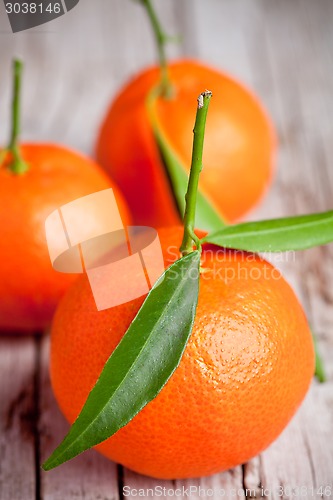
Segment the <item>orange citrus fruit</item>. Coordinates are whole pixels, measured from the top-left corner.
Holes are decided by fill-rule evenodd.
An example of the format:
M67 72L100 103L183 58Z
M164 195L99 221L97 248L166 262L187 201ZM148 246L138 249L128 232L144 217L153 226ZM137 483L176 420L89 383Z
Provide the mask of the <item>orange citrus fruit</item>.
M60 273L53 270L48 252L44 226L47 216L56 209L69 202L89 194L112 187L114 189L118 204L125 223L129 221L128 211L122 196L117 188L95 162L79 154L59 146L48 144L26 144L21 147L22 157L29 165L29 170L21 175L15 175L7 168L10 154L0 169L0 219L1 235L0 258L0 328L4 331L30 331L43 329L49 325L59 299L78 275ZM82 220L76 220L77 225L86 223L82 213Z
M199 187L217 211L229 222L239 219L258 203L271 181L276 145L275 133L271 121L256 96L244 86L226 74L195 61L182 60L169 65L170 77L174 90L174 97L169 99L159 98L155 107L160 129L187 171L191 163L192 141L192 130L195 116L194 101L205 87L213 92L215 102L208 115L205 142L204 164ZM125 195L137 224L145 224L155 227L179 224L180 219L170 185L153 133L148 113L147 98L150 92L159 82L159 68L153 67L142 72L123 89L113 103L104 120L97 143L97 157L100 164L108 170Z
M303 311L293 291L276 268L256 255L204 245L201 264L206 271L201 274L199 300L193 331L179 366L158 396L152 401L127 425L97 447L102 454L137 472L158 478L183 478L212 474L245 462L268 446L286 426L305 396L314 372L314 352L310 331ZM141 298L105 311L97 312L87 278L83 275L70 289L61 302L55 316L51 338L51 379L55 395L62 411L70 423L75 420L108 358L119 342L143 302ZM182 228L176 227L159 230L166 266L176 260L182 236Z

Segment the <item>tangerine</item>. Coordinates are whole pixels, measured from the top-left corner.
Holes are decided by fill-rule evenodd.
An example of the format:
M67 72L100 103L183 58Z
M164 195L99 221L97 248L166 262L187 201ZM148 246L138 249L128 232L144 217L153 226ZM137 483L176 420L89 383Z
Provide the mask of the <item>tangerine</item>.
M186 170L191 163L192 141L192 130L195 114L193 107L194 100L204 87L213 91L215 105L208 116L205 143L204 166L201 177L200 187L205 196L228 223L241 218L258 203L271 182L276 145L275 132L270 119L256 96L244 86L228 75L193 60L182 60L169 64L169 74L175 96L168 99L160 97L154 105L160 129ZM143 71L122 90L109 109L102 125L97 144L97 160L114 178L128 201L135 223L157 227L179 224L182 219L179 214L169 180L154 135L148 112L147 98L151 91L159 83L160 67L153 67Z
M125 223L129 222L129 213L123 198L118 189L95 162L77 153L53 144L25 144L21 146L21 156L30 168L21 175L13 174L8 167L10 159L9 153L0 170L0 226L2 231L0 253L0 328L4 331L29 331L41 330L49 326L59 299L76 278L75 274L63 274L53 270L47 248L44 223L48 215L56 209L69 202L89 194L112 187ZM75 221L77 225L87 224L83 213L82 219ZM91 224L98 225L98 220L93 220Z
M314 370L314 353L310 330L302 308L293 291L277 269L257 255L204 245L203 249L199 299L193 331L179 366L157 397L152 401L124 427L96 448L104 455L139 473L163 479L185 478L213 474L245 462L266 448L281 432L291 419L307 392ZM105 363L130 325L144 299L140 298L108 310L98 312L85 274L70 289L61 302L54 318L51 339L51 379L56 398L64 415L72 423L78 416ZM159 230L166 267L178 258L183 229L179 226Z

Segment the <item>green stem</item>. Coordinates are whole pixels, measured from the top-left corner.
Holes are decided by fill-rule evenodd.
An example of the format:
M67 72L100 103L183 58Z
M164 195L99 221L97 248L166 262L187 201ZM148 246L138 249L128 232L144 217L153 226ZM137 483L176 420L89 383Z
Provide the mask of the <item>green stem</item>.
M203 148L207 114L212 92L205 90L198 98L198 104L195 124L193 133L194 133L191 168L187 192L185 197L186 205L184 219L184 234L182 244L179 251L185 256L193 251L193 242L196 246L197 250L201 251L201 246L199 238L194 234L195 224L195 219L197 196L199 180L202 167Z
M160 85L161 95L168 98L171 94L172 89L171 84L169 77L169 73L167 59L166 55L165 46L168 40L168 36L164 32L160 22L152 5L151 0L140 0L146 10L151 23L155 38L158 51L159 61L161 73L161 81Z
M317 338L314 332L312 330L312 335L313 339L315 354L315 376L321 384L327 381L323 360L319 352Z
M14 60L13 65L13 89L12 112L12 124L10 141L6 151L12 154L12 159L8 167L13 174L21 174L27 171L29 167L23 159L19 145L20 125L20 113L21 91L22 74L23 64L20 60Z

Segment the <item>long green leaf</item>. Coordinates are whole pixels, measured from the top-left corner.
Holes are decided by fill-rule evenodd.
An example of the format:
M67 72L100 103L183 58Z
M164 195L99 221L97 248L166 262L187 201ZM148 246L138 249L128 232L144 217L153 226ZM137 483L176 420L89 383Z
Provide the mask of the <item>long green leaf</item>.
M301 250L329 243L333 241L333 211L329 211L323 213L254 222L244 223L224 228L217 232L210 234L201 240L203 242L209 242L223 247L255 252L277 252Z
M49 470L58 466L110 437L129 422L143 407L156 397L178 366L191 333L198 299L200 255L197 251L182 258L172 265L155 284L122 340L108 360L95 386L92 390L80 414L64 440L43 465L43 470Z
M155 88L149 95L147 101L147 107L151 124L159 150L162 159L172 186L173 194L175 198L180 216L182 219L185 211L185 195L187 190L188 180L188 175L181 161L165 136L156 115L154 106L158 93ZM196 217L196 227L203 230L210 231L216 231L225 226L226 223L213 205L199 189L197 196Z

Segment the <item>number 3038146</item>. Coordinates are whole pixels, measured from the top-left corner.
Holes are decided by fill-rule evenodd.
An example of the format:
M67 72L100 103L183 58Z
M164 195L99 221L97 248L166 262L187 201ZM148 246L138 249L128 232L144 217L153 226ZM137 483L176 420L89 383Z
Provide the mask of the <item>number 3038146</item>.
M46 13L53 14L57 14L61 13L61 4L59 3L44 5L43 3L22 3L14 2L16 3L8 2L6 5L6 10L7 14L41 14Z

